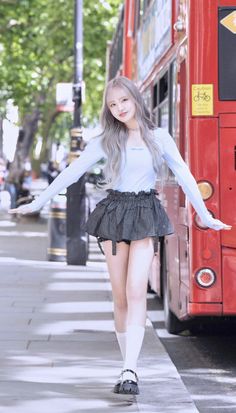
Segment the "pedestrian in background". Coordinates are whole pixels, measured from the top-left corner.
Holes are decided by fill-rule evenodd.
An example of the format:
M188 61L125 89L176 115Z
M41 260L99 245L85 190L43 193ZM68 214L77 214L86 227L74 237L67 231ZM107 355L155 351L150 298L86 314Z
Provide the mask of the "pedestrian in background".
M88 233L97 237L100 246L105 255L111 282L114 305L114 318L116 334L124 362L121 374L114 388L114 392L121 393L138 394L137 362L143 341L146 321L146 297L148 276L153 257L156 252L159 237L173 233L173 228L158 198L155 188L157 178L160 178L161 165L164 160L174 174L205 226L215 230L230 229L232 227L212 217L204 203L195 180L181 156L172 138L166 130L156 127L152 121L141 94L133 82L127 78L120 76L109 82L104 93L104 101L101 117L102 133L91 140L79 158L70 164L37 199L29 204L9 212L30 213L41 208L47 201L61 190L75 182L94 164L102 158L107 159L104 171L105 181L104 186L108 193L107 197L99 202L86 223L86 229Z

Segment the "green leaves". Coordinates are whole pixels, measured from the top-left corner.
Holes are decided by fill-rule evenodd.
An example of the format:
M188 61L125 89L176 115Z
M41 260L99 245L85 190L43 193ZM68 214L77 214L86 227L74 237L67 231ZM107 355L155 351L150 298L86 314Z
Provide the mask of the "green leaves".
M0 110L5 108L7 98L12 98L19 109L21 119L34 108L38 106L41 112L42 125L47 122L47 116L55 107L55 91L57 82L73 82L74 59L73 55L74 45L74 0L23 0L17 1L9 0L0 2L0 88L2 92L0 96ZM83 12L84 20L84 78L86 85L86 101L83 108L83 124L94 123L98 117L102 101L102 94L104 86L106 57L106 44L112 37L118 17L118 10L121 2L117 0L99 0L94 2L84 0Z

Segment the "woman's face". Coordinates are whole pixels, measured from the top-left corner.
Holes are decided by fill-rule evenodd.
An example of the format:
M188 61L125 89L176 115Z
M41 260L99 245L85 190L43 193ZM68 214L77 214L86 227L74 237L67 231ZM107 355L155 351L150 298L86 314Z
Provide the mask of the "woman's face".
M112 87L108 90L107 97L107 105L111 113L115 118L121 122L126 123L135 118L135 114L136 110L134 101L133 100L127 92L123 89L119 87Z

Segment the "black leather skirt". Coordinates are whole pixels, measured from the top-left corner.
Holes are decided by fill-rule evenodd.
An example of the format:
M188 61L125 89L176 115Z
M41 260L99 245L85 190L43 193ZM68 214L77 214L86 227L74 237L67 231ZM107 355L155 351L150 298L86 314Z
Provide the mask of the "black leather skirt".
M159 237L173 233L173 227L160 201L157 196L158 194L156 190L152 189L148 192L142 191L138 193L132 192L122 192L115 190L109 189L107 197L98 202L95 208L90 215L85 225L86 231L91 235L96 236L102 253L101 242L107 240L112 240L112 254L116 256L116 243L123 241L129 244L131 241L143 239L151 236L154 240L154 252L157 252Z

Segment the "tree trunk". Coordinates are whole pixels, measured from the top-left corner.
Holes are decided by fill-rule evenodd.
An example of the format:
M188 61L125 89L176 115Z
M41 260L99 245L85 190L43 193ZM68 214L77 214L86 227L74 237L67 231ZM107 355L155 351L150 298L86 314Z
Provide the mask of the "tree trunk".
M0 157L3 157L3 120L1 116L0 117Z
M25 161L29 155L32 144L33 144L34 138L38 128L38 124L41 114L40 108L36 108L31 114L27 114L23 120L23 124L22 128L19 133L16 149L15 156L10 168L8 179L8 181L16 184L19 184L21 178L24 171Z
M59 112L54 109L51 112L48 116L47 120L44 125L44 127L42 133L43 140L43 144L40 157L40 161L42 161L49 160L51 147L52 143L52 139L49 139L49 134L52 126L55 120L61 113L62 112Z
M40 167L41 163L47 163L50 159L50 155L52 142L52 138L49 137L50 130L56 118L61 112L57 112L54 108L54 110L52 110L47 114L47 118L43 124L43 129L42 127L41 133L43 141L42 143L42 147L39 159L33 159L33 168L36 173L40 175Z

